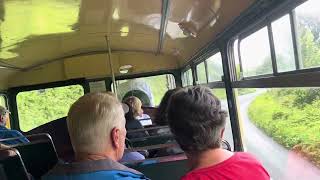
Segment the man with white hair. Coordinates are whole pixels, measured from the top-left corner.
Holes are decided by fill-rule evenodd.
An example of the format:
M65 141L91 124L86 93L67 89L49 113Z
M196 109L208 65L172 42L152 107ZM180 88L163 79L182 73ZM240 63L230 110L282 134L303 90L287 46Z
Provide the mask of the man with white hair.
M124 111L121 104L112 93L91 93L83 96L72 105L69 111L67 119L67 123L72 145L75 152L76 161L69 164L59 164L41 179L50 180L71 179L78 180L91 179L89 180L102 179L121 179L125 180L134 179L147 179L144 175L117 162L122 158L124 152L126 135Z
M6 145L13 145L17 144L26 143L30 141L20 132L16 130L11 130L6 127L7 124L9 120L9 116L10 112L5 108L6 107L0 106L0 140L7 139L9 139L1 142L2 143ZM12 139L13 138L15 139Z

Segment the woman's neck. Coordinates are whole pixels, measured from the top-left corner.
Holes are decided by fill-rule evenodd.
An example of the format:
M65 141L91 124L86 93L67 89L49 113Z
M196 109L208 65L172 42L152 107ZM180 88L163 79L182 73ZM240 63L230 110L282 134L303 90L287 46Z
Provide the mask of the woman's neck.
M231 152L223 149L222 148L218 148L216 149L212 149L208 150L198 153L193 153L187 154L189 166L191 170L194 170L208 167L216 165L230 158L234 153Z

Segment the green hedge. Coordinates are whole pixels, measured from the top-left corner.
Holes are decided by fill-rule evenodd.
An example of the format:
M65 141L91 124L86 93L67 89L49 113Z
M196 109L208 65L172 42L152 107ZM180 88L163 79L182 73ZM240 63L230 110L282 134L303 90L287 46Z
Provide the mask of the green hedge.
M320 100L315 97L313 101L309 101L308 104L303 104L303 102L297 103L303 94L302 91L310 91L308 90L271 90L257 97L252 103L249 108L249 117L254 124L260 128L267 134L280 144L289 149L295 149L296 147L300 147L299 151L303 151L306 156L314 158L311 160L317 163L316 164L320 165L320 151L313 147L320 147Z

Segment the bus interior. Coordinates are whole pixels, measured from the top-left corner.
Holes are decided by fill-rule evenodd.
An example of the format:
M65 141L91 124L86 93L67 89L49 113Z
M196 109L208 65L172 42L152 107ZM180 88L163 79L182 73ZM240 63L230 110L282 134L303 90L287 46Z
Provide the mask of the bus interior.
M267 170L273 179L320 179L320 1L314 0L141 0L0 0L0 105L6 107L11 113L8 128L18 130L31 139L31 144L18 146L9 157L3 158L6 152L0 151L0 177L4 172L3 166L8 166L7 180L18 177L9 161L17 163L23 180L27 174L26 171L38 179L60 159L70 162L75 158L67 129L66 118L70 106L80 97L87 93L113 91L122 102L126 97L135 96L141 99L145 116L139 120L145 128L133 132L146 131L151 132L156 129L168 129L168 126L155 126L153 121L159 104L166 91L174 88L201 85L209 88L221 100L223 109L228 111L228 116L223 144L224 148L233 152L244 151L254 154ZM188 171L185 153L180 153L175 155L156 157L149 154L144 161L134 162L125 162L126 165L142 172L151 179L178 179ZM173 135L161 136L151 135L147 137L132 139L126 144L130 147L127 151L153 151L170 147L178 147L177 143L172 143ZM49 164L32 162L32 152L39 152ZM26 147L29 153L23 153Z

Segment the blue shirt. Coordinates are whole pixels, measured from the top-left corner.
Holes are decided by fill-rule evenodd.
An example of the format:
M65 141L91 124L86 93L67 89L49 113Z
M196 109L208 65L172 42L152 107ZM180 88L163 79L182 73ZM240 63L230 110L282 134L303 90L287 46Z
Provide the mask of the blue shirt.
M28 143L29 141L22 133L16 130L12 130L5 128L7 127L1 126L0 127L0 139L17 138L17 139L5 141L1 141L2 144L8 145L12 145L24 143ZM21 138L18 138L19 137Z
M89 161L60 164L57 165L44 176L43 175L42 180L110 180L150 180L139 172L129 168L121 164L110 159L106 159L104 160Z

